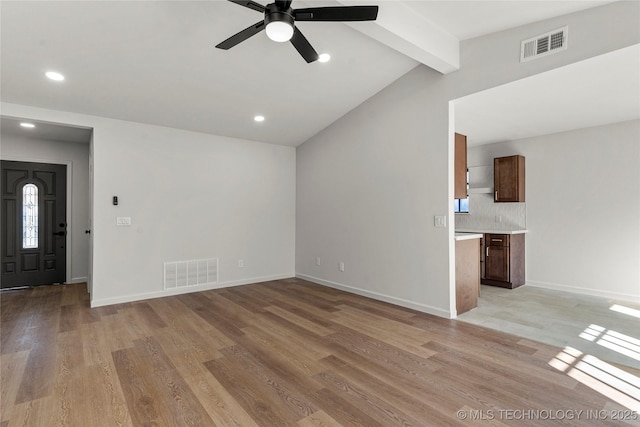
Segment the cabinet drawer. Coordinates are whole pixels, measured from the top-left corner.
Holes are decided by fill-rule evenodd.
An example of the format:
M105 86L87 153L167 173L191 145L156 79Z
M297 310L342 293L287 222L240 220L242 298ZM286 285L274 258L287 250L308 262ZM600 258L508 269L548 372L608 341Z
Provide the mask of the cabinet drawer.
M486 246L509 246L509 235L503 234L486 234L485 237L485 242L484 242Z

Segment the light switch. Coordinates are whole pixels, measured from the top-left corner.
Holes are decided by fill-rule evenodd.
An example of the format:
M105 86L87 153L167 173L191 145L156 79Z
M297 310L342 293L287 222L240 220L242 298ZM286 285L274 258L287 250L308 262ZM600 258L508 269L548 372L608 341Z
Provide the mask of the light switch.
M446 216L434 216L434 226L437 227L446 227Z
M117 217L116 224L118 226L131 226L131 217Z

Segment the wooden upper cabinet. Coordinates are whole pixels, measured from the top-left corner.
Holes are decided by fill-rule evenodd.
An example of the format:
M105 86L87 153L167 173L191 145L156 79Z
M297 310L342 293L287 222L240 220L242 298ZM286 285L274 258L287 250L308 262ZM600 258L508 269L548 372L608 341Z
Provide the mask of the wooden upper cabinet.
M454 178L454 198L459 199L464 199L468 197L467 190L467 136L455 133L455 155Z
M494 202L525 202L525 157L518 155L513 156L494 158Z

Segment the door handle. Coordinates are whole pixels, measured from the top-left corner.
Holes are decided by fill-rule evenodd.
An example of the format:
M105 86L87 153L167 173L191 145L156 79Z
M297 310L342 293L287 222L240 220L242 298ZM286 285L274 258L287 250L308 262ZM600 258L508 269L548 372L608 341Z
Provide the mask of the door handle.
M66 234L66 232L64 231L60 231L58 232L54 232L53 235L58 236L65 236Z

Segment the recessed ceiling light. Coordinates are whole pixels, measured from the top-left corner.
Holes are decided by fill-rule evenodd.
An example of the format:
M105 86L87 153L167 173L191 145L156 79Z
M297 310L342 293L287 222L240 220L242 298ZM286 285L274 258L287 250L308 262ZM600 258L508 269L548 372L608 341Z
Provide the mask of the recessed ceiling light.
M322 63L328 62L330 60L331 56L327 53L323 53L319 55L318 61Z
M258 115L254 117L254 121L259 122L263 122L265 119L265 117L261 115Z
M46 77L52 80L57 81L62 81L66 78L63 75L57 72L53 71L49 71L45 73Z
M32 123L25 122L21 122L20 125L21 127L28 128L35 128L35 125Z

